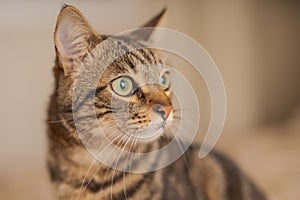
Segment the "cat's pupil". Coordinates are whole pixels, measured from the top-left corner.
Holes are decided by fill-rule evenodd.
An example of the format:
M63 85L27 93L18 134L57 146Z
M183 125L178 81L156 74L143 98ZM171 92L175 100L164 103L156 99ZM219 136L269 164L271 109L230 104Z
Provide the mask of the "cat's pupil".
M166 84L166 80L165 76L161 76L160 78L160 82L163 84Z
M121 80L120 83L120 88L123 89L126 87L126 82L123 80Z

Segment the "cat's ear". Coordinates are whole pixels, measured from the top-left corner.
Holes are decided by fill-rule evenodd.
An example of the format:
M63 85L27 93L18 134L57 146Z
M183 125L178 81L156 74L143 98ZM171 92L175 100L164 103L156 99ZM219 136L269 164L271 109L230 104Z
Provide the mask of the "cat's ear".
M94 32L92 28L88 22L79 10L75 7L66 5L62 9L58 17L54 34L54 38L56 53L63 68L65 75L71 75L79 68L79 64L82 60L89 50L91 41L97 39L99 36Z
M134 35L135 39L147 41L150 39L155 30L155 27L158 27L161 23L162 22L165 15L166 15L167 7L163 8L161 12L156 15L150 20L142 26L140 27L143 28L149 28L151 29L146 29L138 30L133 32L132 35Z

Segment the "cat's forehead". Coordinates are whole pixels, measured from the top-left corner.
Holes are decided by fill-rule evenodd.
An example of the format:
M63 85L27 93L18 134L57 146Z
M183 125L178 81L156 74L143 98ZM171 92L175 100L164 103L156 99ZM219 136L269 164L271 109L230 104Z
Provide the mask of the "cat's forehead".
M159 54L157 49L151 48L152 44L148 41L132 39L130 36L109 36L105 35L103 36L102 37L103 41L98 44L97 49L99 51L103 53L103 51L109 52L113 54L119 54L117 53L126 54L131 54L135 56L143 62L146 63L150 63L154 64L158 63L162 64L162 59L160 54ZM109 51L106 50L111 50Z
M150 48L148 46L145 42L132 40L126 37L118 37L110 36L105 38L105 40L96 46L92 52L92 56L93 62L96 67L101 68L105 65L107 66L106 71L107 76L111 78L117 75L122 74L129 74L137 78L144 79L153 80L157 78L164 69L165 67L161 56L156 49Z

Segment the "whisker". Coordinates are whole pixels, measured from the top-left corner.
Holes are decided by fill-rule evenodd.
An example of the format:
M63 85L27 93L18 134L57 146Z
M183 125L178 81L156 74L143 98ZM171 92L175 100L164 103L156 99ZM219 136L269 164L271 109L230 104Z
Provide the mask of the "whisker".
M195 112L195 110L191 108L176 108L172 110L173 112L184 111Z
M121 142L122 140L125 136L124 135L120 135L122 136L120 140L116 146L114 146L110 153L112 153L117 147ZM109 171L110 170L112 169L108 167L104 176L104 180L105 180L107 175ZM103 187L104 181L101 186L101 190ZM111 165L113 161L109 164Z
M174 119L181 119L179 120L183 119L179 116L173 116Z
M176 112L181 111L181 109L174 109L171 111Z
M122 150L122 152L117 160L114 170L112 175L111 182L111 199L113 199L113 185L114 177L116 170L117 165L120 159L123 152L124 152L127 145L131 138L129 138L131 137L127 138L127 140Z
M81 189L78 199L80 198L80 194L86 189L93 179L97 174L99 170L100 170L103 165L100 165L97 169L96 171L91 177L84 187L82 188ZM104 151L104 150L110 146L110 144L109 144L105 146L104 149L101 150L98 155L100 155L100 153ZM123 136L121 134L119 137L115 138L115 140L113 141L120 139L118 138ZM104 180L106 176L106 175L108 171L108 169L105 174ZM83 186L85 179L82 183L82 187ZM111 154L112 152L113 151L115 147L114 147L112 151L110 151ZM102 186L101 189L103 186L102 184Z
M47 120L46 122L50 124L60 123L65 122L72 122L73 120L73 118L71 119L57 120Z
M129 155L131 155L131 161L129 163L129 172L130 172L132 165L133 155L135 154L131 153L132 154L128 153L126 160L125 166L127 167L127 164L129 160ZM123 171L124 187L123 187L125 199L127 200L126 184L126 181L125 170ZM130 152L133 151L135 144L136 146L137 138L133 138L133 141L130 146L129 150ZM134 134L136 131L135 129L135 131Z
M88 118L93 118L98 115L104 113L102 112L100 112L96 110L96 113L91 114L87 115L77 116L74 118L75 117L67 118L63 118L63 116L58 116L63 119L53 120L46 120L47 123L56 123L67 122L65 121L70 122L68 121L72 122L76 120L77 121ZM110 111L113 113L117 112L119 110L109 109L111 110L107 110L104 112ZM72 114L74 114L73 112Z
M92 163L89 167L85 175L81 184L80 191L77 198L79 200L82 193L84 191L83 188L85 181L91 169L94 165L96 163L96 159L94 159Z

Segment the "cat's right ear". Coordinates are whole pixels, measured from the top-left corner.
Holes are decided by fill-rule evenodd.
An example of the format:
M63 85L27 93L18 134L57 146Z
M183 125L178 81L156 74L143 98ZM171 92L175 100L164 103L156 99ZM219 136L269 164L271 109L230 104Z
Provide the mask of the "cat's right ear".
M75 7L66 5L62 9L58 17L54 34L54 38L56 53L58 57L64 72L66 76L74 74L79 68L79 64L91 48L91 41L99 39L99 36L95 33L90 25L81 12Z
M166 14L167 9L166 7L162 9L160 13L159 13L146 23L142 26L140 27L143 29L139 29L135 31L131 32L131 34L130 34L132 39L140 40L145 41L149 41L155 31L155 28L159 26L163 20L163 19Z

